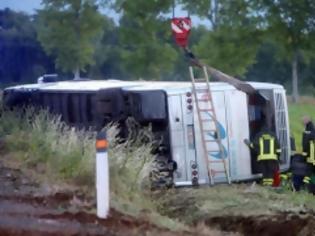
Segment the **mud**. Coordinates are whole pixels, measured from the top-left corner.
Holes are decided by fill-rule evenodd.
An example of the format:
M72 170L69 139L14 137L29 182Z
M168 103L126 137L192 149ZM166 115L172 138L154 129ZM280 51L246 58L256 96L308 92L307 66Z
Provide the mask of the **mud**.
M289 214L282 213L280 214L272 215L252 216L248 217L236 216L214 217L204 220L205 224L210 227L219 229L224 231L237 232L242 233L240 234L251 236L255 235L266 236L277 236L282 235L291 236L295 236L299 235L304 236L308 236L315 235L315 219L314 215L304 214L299 215L295 214Z
M160 236L185 235L260 235L277 236L282 235L291 236L300 235L302 236L315 235L315 216L311 213L296 214L290 213L280 213L273 215L266 215L245 217L243 216L203 217L194 222L189 232L175 232L162 228L158 227L145 219L145 216L141 219L126 215L111 209L109 218L105 220L98 219L95 215L95 200L89 198L79 191L52 191L47 187L35 182L30 179L20 170L6 167L0 159L0 235L19 235L23 236L28 235L32 236L43 235L53 236L92 235L158 235ZM189 205L178 207L182 214L188 213L184 210L190 207Z
M109 218L105 220L101 220L96 217L93 211L95 211L95 203L89 203L91 199L85 199L85 196L77 192L53 192L46 190L41 185L29 179L19 170L8 168L4 166L3 162L0 163L0 235L31 235L65 236L80 235L171 235L179 235L166 229L160 228L144 220L139 220L133 217L119 213L111 209Z

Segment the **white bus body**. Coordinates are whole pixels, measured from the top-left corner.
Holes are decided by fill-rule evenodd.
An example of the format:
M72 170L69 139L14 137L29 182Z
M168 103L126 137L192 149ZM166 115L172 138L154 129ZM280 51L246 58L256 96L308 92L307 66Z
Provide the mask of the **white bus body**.
M54 113L61 114L63 119L71 125L80 125L95 126L95 120L102 120L104 114L110 110L116 110L107 117L106 123L115 120L121 121L131 116L144 125L152 123L154 128L152 132L161 133L164 139L169 139L162 144L167 149L160 155L165 155L167 160L174 162L177 167L169 170L172 184L176 186L189 186L199 184L209 184L207 169L207 164L203 155L196 109L188 109L187 96L192 92L191 83L182 82L125 81L111 80L105 81L68 81L16 86L5 89L4 94L4 103L9 107L31 104L36 106L47 107ZM285 89L280 85L265 83L250 83L268 102L263 105L257 96L246 94L225 83L215 82L210 84L216 113L220 129L220 135L224 148L224 158L217 153L209 153L209 159L214 160L225 158L232 181L237 182L259 177L259 172L254 156L243 142L244 139L252 138L264 124L267 116L271 117L272 126L279 139L282 151L280 162L280 170L288 170L290 162L289 125ZM223 165L218 163L212 165L215 182L226 182L225 176L221 173L216 171L223 169ZM119 96L115 93L113 89L119 89ZM209 139L216 137L209 133Z

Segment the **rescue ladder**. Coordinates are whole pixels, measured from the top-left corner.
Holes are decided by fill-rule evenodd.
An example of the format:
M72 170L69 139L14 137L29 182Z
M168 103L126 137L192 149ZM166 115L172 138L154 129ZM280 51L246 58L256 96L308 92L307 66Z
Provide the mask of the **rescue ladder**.
M205 163L206 163L209 180L211 185L215 185L215 174L220 173L224 174L229 185L231 181L225 158L225 150L223 146L218 122L214 107L207 69L205 66L202 67L204 78L195 78L194 73L193 67L191 65L189 68L192 85L192 90L195 101L197 115L200 131L203 153ZM210 153L219 153L219 160L210 160ZM214 167L223 164L223 169L214 169ZM206 138L211 134L212 139Z

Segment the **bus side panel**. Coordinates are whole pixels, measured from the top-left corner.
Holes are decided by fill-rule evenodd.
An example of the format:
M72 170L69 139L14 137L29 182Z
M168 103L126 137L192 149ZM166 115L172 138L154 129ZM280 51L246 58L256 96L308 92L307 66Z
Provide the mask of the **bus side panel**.
M177 163L177 169L174 173L174 181L175 185L182 185L181 183L184 183L188 181L187 172L187 167L185 151L184 128L184 121L183 116L181 96L179 95L168 96L168 109L169 113L170 135L170 140L172 156L173 160ZM184 186L188 184L183 184Z
M229 147L230 169L231 179L234 181L247 179L252 177L250 149L245 145L244 140L249 138L249 128L247 98L246 94L240 91L235 90L225 92L226 105L227 109L228 137Z
M191 98L186 96L184 93L182 96L182 105L183 117L184 139L185 146L186 166L187 180L190 181L188 184L196 185L199 184L199 174L198 167L196 159L196 147L195 136L194 125L195 127L194 120L194 109L189 108L191 107L192 102L188 102Z
M199 184L208 183L210 182L208 175L207 165L209 165L215 182L227 182L224 172L223 162L218 161L222 158L219 145L215 142L216 134L212 132L206 132L205 139L209 141L206 143L208 152L209 151L207 159L205 159L202 145L200 127L199 128L198 115L195 108L194 117L195 130L197 153L197 159L199 170ZM227 163L228 163L229 154L227 137L226 112L226 108L225 101L224 92L212 91L212 97L215 108L216 115L218 120L218 124L220 135L224 150L223 155ZM215 123L211 121L208 122L204 121L203 124L203 130L215 130ZM202 119L207 120L211 119L209 112L202 112ZM205 104L201 104L200 107L201 109L205 109L209 108L209 105ZM200 94L200 99L206 99L207 94Z

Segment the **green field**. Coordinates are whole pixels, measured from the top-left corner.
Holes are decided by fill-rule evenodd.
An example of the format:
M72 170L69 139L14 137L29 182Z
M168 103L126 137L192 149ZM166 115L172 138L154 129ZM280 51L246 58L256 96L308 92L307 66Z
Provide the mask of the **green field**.
M155 224L174 230L186 230L202 220L210 219L214 217L245 216L255 217L261 215L275 215L281 212L290 212L294 214L301 212L311 213L315 211L315 197L305 192L295 193L288 190L277 191L262 187L255 183L224 185L220 185L213 187L185 188L165 190L152 193L147 187L149 168L151 156L150 151L150 145L144 145L139 141L123 144L114 139L116 130L112 128L108 134L111 142L111 147L109 152L111 172L111 193L112 199L111 206L119 212L138 217L144 217ZM42 172L42 176L35 176L46 182L55 184L65 182L75 185L87 191L92 197L95 193L94 176L95 155L94 144L94 133L75 130L67 126L57 118L51 116L44 111L35 117L31 110L23 117L14 112L4 112L0 118L0 135L4 146L2 151L7 160L15 160L20 163L18 168L25 169L32 169L36 172ZM315 99L303 98L301 102L297 104L289 103L289 112L291 133L296 139L299 150L303 128L301 117L308 115L315 119ZM25 118L33 118L31 122Z
M310 116L314 122L315 120L315 99L313 98L307 97L303 97L299 103L295 104L289 102L288 104L289 114L290 130L291 136L295 138L297 149L297 151L301 151L301 145L302 133L304 129L302 121L302 117L306 115Z

